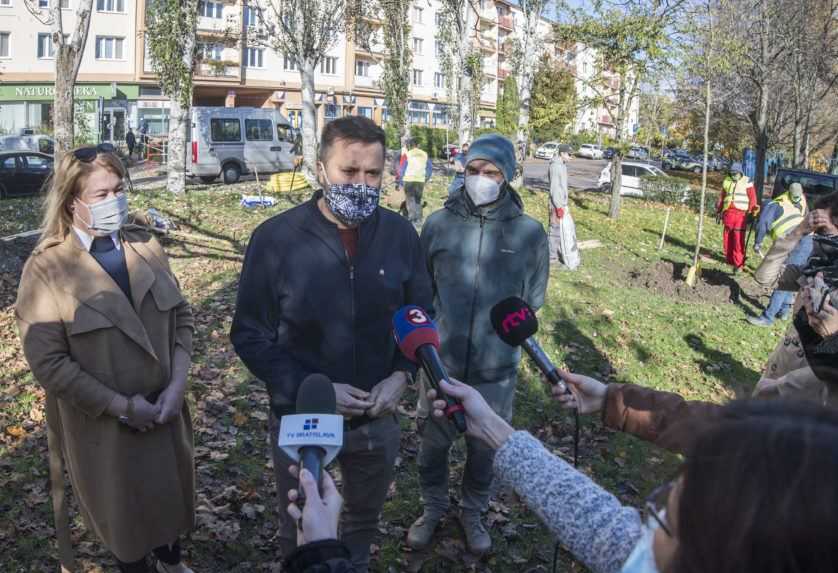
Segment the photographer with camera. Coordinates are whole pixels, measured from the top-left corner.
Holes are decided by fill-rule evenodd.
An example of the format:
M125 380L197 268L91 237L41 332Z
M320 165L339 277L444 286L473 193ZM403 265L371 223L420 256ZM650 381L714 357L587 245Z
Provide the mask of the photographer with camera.
M806 402L737 402L718 407L712 423L697 431L686 449L686 461L679 476L655 489L645 502L645 523L640 511L624 505L586 476L552 453L526 431L516 431L487 405L477 390L455 381L441 384L442 391L462 401L466 412L468 433L495 450L494 472L503 485L511 486L573 555L595 573L663 572L750 573L832 572L838 568L838 549L831 534L838 522L833 509L838 498L834 484L838 474L838 413ZM606 404L607 393L596 380L561 373L576 395L564 405L590 412ZM433 416L443 416L445 402L435 399ZM430 390L427 398L436 399L435 391Z

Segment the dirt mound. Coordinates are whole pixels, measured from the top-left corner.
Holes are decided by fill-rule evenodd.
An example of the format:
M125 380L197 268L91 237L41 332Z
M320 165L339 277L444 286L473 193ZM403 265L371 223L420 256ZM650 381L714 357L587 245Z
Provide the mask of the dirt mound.
M664 260L649 266L627 269L626 280L629 286L647 289L657 294L688 302L702 302L720 304L730 303L736 304L746 299L753 304L759 304L757 298L763 294L761 289L750 276L745 274L735 275L716 269L703 270L694 288L684 283L690 266L682 262Z

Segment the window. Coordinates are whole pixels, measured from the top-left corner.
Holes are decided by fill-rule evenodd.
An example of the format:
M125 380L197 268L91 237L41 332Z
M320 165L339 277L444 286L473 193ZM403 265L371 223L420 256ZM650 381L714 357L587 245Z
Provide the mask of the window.
M436 12L435 15L435 24L438 28L442 26L444 22L444 14L441 12Z
M246 139L249 141L273 141L273 134L272 123L270 119L245 119L245 127Z
M0 7L11 7L12 5L12 0L0 0Z
M25 155L24 158L26 164L28 168L32 169L36 169L45 170L50 168L52 163L50 159L46 158L36 155Z
M320 72L324 74L333 75L337 74L337 57L329 57L327 56L322 59L320 63Z
M15 156L11 156L4 159L0 165L0 169L5 170L16 170L16 163Z
M434 44L435 48L435 55L438 59L443 57L444 49L442 42L436 40Z
M63 9L70 9L70 0L60 0L60 8ZM0 2L1 5L3 3L1 2Z
M6 32L0 32L0 58L10 58L10 33Z
M448 111L447 107L443 105L437 104L434 109L433 114L433 125L439 125L444 126L448 124Z
M365 117L371 119L373 118L373 109L370 107L360 107L359 106L357 115Z
M285 54L284 58L283 67L285 71L296 71L297 69L296 61L291 57Z
M410 101L408 109L408 118L410 123L428 124L430 119L430 113L428 103L417 101Z
M125 12L125 0L97 0L96 9L100 12Z
M324 108L324 118L326 123L337 119L338 115L338 106L334 104L327 104Z
M412 9L412 22L415 24L423 24L423 8L416 6Z
M198 4L198 12L201 17L221 19L223 10L223 4L220 2L205 1L201 0Z
M422 84L422 70L417 69L413 69L412 72L412 84L416 86L421 86Z
M622 175L624 176L637 177L637 169L635 166L631 165L622 164Z
M446 76L442 73L436 72L434 75L434 88L446 88Z
M41 8L49 8L49 0L38 0L38 7Z
M105 36L96 36L96 49L95 58L101 60L122 60L123 56L124 38Z
M245 54L245 66L251 68L263 68L264 54L264 48L255 48L251 47L246 49Z
M239 119L229 118L211 118L211 137L213 142L241 142L241 125Z
M289 110L287 115L290 123L294 128L298 129L302 129L302 114L301 110Z
M50 34L46 33L38 33L37 56L40 59L54 58L54 48Z
M260 23L260 17L261 15L258 8L250 5L244 7L243 17L245 26L249 27L256 26Z
M276 128L277 130L277 141L285 141L293 143L294 136L293 132L289 126L280 124L277 124Z
M198 46L198 53L201 60L208 61L221 61L222 59L223 46L219 44L214 44L200 43Z
M355 75L361 77L369 77L370 67L371 65L369 61L358 59L357 61L356 59Z
M423 47L423 39L414 37L413 40L413 51L414 55L422 55Z

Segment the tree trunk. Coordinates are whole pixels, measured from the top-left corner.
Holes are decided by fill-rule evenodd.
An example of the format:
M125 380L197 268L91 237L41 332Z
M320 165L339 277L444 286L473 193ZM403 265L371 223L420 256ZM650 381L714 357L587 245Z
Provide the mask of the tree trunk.
M611 195L609 209L609 217L616 220L619 217L621 205L620 188L621 190L622 160L622 151L614 154L612 161L611 176Z
M529 146L529 129L530 111L535 63L539 53L533 46L537 42L538 28L542 4L538 1L532 1L528 7L523 34L521 49L520 71L518 85L520 109L518 119L518 127L516 136L518 159L520 163L526 159Z
M303 163L303 173L306 178L313 186L317 187L316 173L318 146L317 111L315 105L315 87L314 74L315 64L310 58L299 62L302 91L302 116L303 120L302 131Z
M705 114L704 137L704 149L702 173L702 181L700 195L700 208L696 239L696 245L693 258L693 266L698 265L703 235L703 228L705 213L705 204L707 184L707 174L709 150L709 139L711 104L711 86L708 76L705 79Z
M72 73L73 64L69 49L61 49L56 56L56 66L55 87L53 111L53 127L55 143L54 161L57 166L60 162L62 157L74 147L74 114L75 110L74 95L74 86L75 78Z
M763 197L763 189L765 182L765 165L768 148L768 135L765 130L757 137L756 154L756 166L754 180L758 205L762 205Z
M193 93L193 83L189 80L181 89L181 93L173 94L170 99L171 103L168 141L167 146L167 190L171 193L178 195L186 192L186 144ZM192 70L196 40L197 19L195 19L195 26L184 39L184 51L182 57L182 62L186 69Z
M459 78L461 88L458 92L457 96L459 103L459 145L461 146L472 139L472 131L476 124L472 111L472 105L473 89L480 89L480 86L474 86L472 76L464 74L466 67L466 61L471 52L471 33L473 29L473 10L470 2L466 1L463 5L464 12L463 17L463 26L460 38L460 45L459 50L455 57L456 62L455 67L460 73Z

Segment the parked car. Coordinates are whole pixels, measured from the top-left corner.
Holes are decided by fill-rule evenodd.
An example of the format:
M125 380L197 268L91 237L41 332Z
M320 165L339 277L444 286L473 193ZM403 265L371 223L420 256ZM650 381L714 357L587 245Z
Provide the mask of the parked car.
M838 175L816 172L808 170L782 168L777 171L774 180L774 185L771 194L772 199L787 191L790 184L795 182L800 183L803 188L805 195L810 206L819 198L832 193L838 191Z
M612 160L617 151L617 149L613 147L607 147L603 152L603 159Z
M191 161L187 166L187 174L209 184L221 175L225 184L236 183L242 174L256 172L267 174L291 170L294 166L294 134L290 122L276 110L246 107L231 108L223 107L192 107L189 139L191 143Z
M28 134L24 135L11 135L0 137L0 151L34 151L50 155L54 154L55 143L52 137L42 134Z
M5 198L36 194L40 192L45 182L51 174L53 169L53 157L47 154L31 151L15 151L11 152L0 152L0 198Z
M644 147L638 146L632 146L626 155L626 158L630 159L645 160L650 160L650 154L648 149Z
M552 141L551 142L547 142L538 147L535 153L535 158L540 159L544 159L551 160L557 152L560 142Z
M700 173L703 168L703 159L699 159L687 154L673 153L662 161L662 168L666 170L677 170L690 171L696 173Z
M623 161L621 164L621 186L620 195L635 196L643 196L640 184L641 177L669 177L665 172L653 165L646 163L635 161ZM599 189L604 192L609 192L611 188L611 177L612 161L602 169L599 179ZM690 188L685 181L684 186L686 192Z
M577 152L577 156L590 159L603 159L603 151L602 146L594 144L582 144Z

